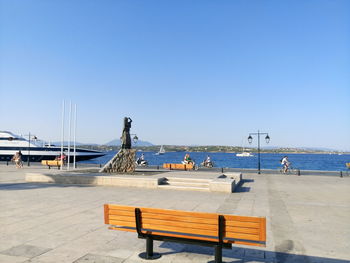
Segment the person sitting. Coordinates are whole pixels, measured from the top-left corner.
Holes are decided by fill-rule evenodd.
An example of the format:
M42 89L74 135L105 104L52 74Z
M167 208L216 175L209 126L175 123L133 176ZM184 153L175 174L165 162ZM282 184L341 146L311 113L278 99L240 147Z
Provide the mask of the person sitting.
M148 165L148 162L145 160L143 152L140 157L137 158L136 163L137 165L146 166Z
M184 158L184 159L183 163L186 164L190 164L194 165L194 162L191 158L189 154L186 154Z
M205 167L211 167L212 165L211 159L209 155L207 155L207 156L203 163Z
M55 160L60 161L62 160L63 162L63 164L65 164L67 157L64 152L63 154L55 158Z

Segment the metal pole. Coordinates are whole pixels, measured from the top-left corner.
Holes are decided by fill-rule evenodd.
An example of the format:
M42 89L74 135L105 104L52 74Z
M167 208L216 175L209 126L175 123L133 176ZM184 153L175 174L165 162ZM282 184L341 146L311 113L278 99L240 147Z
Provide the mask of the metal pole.
M262 173L260 171L260 133L258 129L258 174Z
M30 143L31 135L29 131L28 147L28 154L27 161L27 165L30 166Z
M61 157L60 155L61 159L61 165L60 169L63 170L63 158L62 160L63 155L63 151L64 137L64 123L65 107L65 102L63 99L62 108L62 119L61 136Z
M72 103L70 100L69 115L69 124L68 133L69 131L68 140L68 155L67 166L67 170L71 169L70 168L70 155L71 133L71 123L72 107Z
M74 133L73 131L74 135L74 144L73 149L74 147L73 165L73 169L77 168L76 167L76 134L77 118L77 106L78 105L74 104Z

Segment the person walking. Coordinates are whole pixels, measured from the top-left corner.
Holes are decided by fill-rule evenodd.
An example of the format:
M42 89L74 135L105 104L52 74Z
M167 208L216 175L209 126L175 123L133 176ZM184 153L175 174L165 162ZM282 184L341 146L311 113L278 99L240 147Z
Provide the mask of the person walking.
M16 168L22 168L23 166L22 159L22 155L21 151L17 152L16 152L14 156L13 156L11 160L15 162Z

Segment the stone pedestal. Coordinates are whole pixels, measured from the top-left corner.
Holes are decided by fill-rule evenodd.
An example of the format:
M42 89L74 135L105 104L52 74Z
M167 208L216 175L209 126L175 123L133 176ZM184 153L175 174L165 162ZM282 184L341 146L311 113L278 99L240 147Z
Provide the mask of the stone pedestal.
M122 149L107 163L101 168L99 172L110 173L131 173L135 171L135 166L136 166L135 162L136 150L132 149Z

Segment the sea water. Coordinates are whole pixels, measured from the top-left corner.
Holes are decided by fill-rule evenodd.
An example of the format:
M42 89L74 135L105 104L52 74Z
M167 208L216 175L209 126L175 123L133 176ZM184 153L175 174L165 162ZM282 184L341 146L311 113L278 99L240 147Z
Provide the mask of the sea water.
M278 169L281 167L280 160L287 155L293 169L308 170L342 171L347 170L346 163L350 161L350 154L345 154L341 155L335 154L290 154L268 153L262 153L260 156L261 169ZM215 167L239 168L256 169L258 162L258 156L255 152L253 157L237 157L236 153L190 152L167 152L161 155L156 155L155 152L137 152L137 158L143 153L146 161L147 160L149 165L163 165L163 163L181 163L186 153L189 153L191 157L198 165L209 155L214 163ZM112 158L116 154L115 150L107 153L105 156L91 160L85 161L89 163L104 164Z

